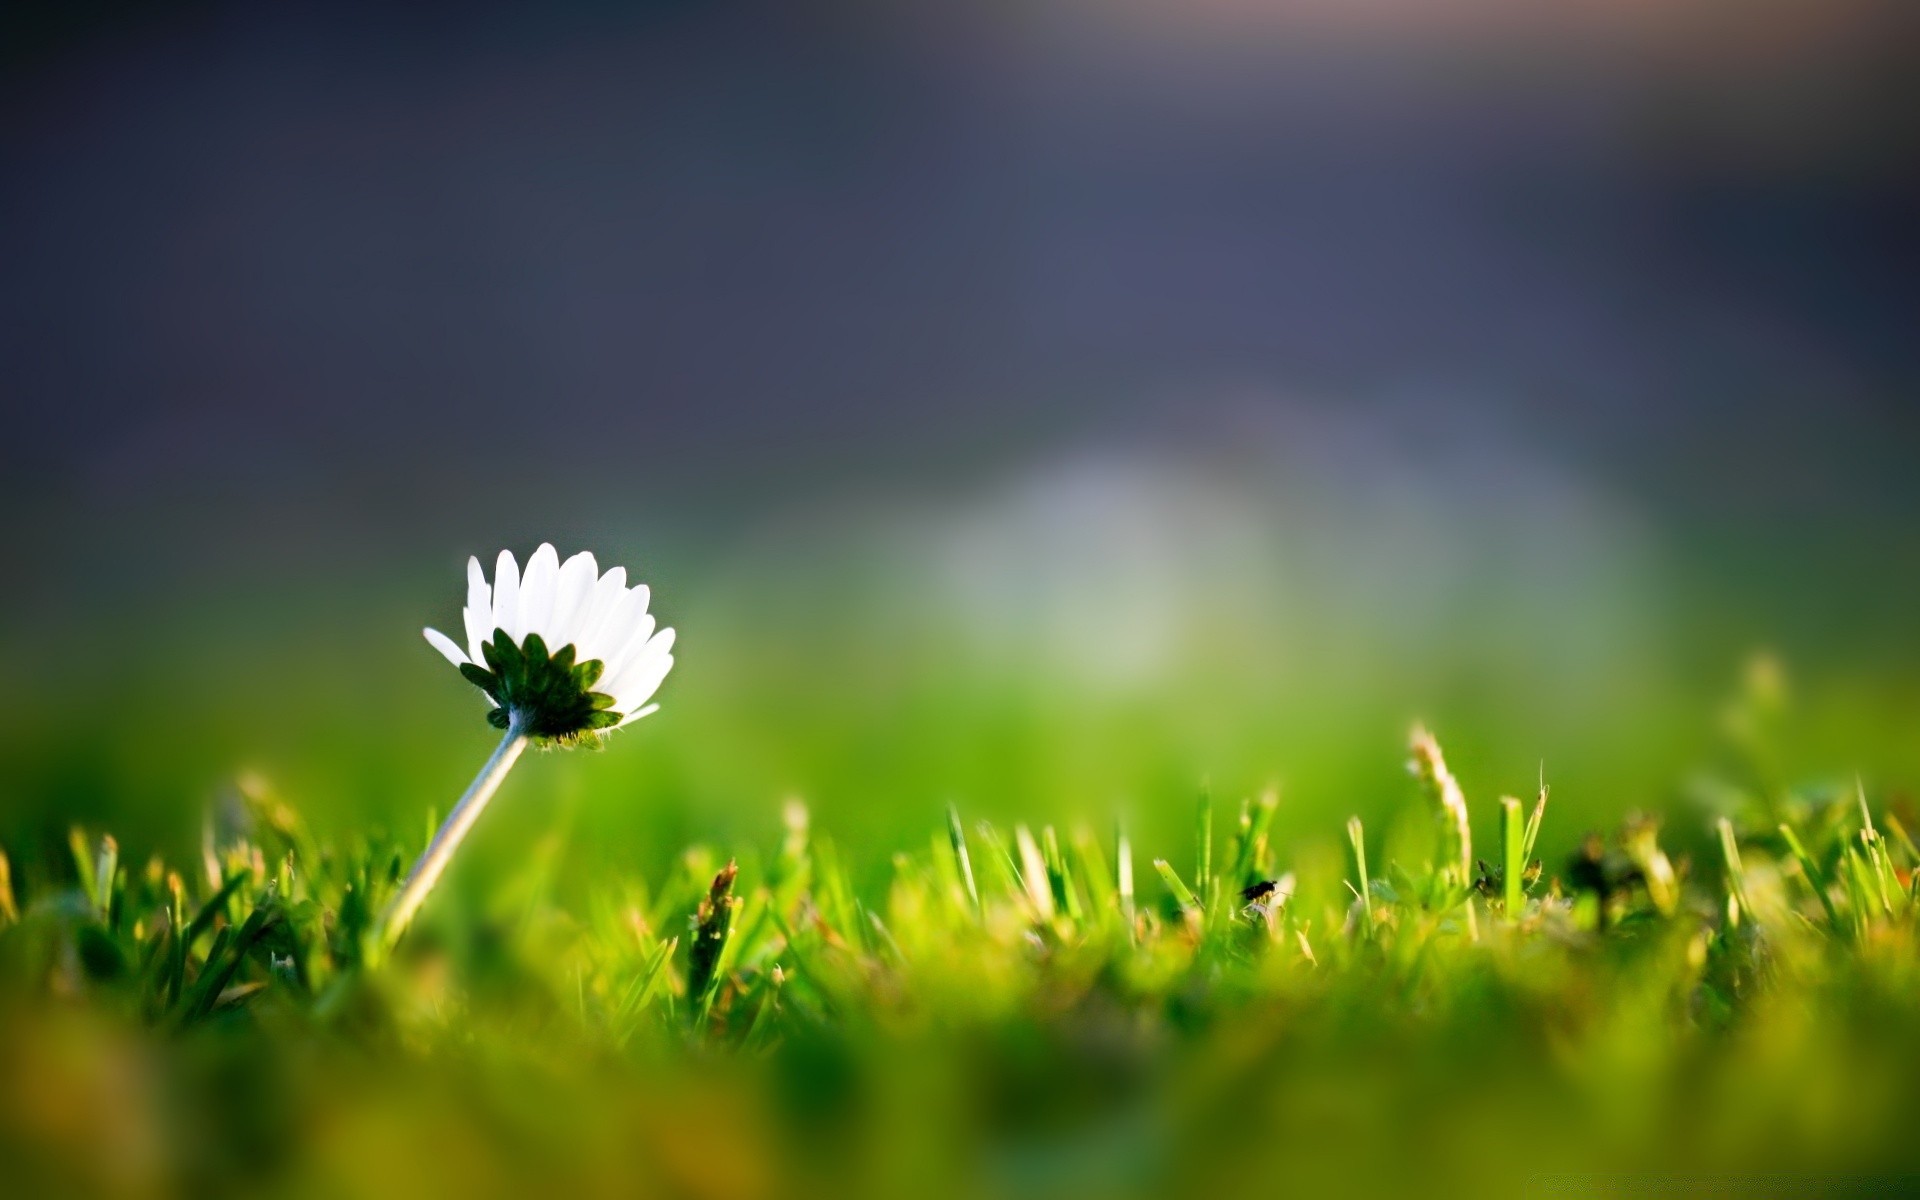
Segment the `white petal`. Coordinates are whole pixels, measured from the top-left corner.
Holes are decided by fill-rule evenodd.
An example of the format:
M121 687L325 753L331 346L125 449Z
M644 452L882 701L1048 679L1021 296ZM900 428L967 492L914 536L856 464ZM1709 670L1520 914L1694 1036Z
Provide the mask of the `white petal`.
M467 568L468 591L467 606L479 609L491 609L491 591L485 575L484 569L477 556L470 556Z
M510 550L502 550L497 561L493 589L493 613L492 628L506 630L511 638L518 640L515 628L519 610L519 575L517 563Z
M658 711L660 706L656 704L650 704L626 716L611 728L617 729Z
M616 698L615 709L624 712L647 701L659 687L675 662L670 652L650 653L612 685L613 689L610 694Z
M612 706L616 712L631 712L639 705L646 704L674 664L673 655L648 655L621 672L617 679L597 690L612 696Z
M455 643L445 635L432 628L425 628L423 632L428 642L454 665L459 666L470 661Z
M529 559L522 578L519 617L515 632L516 639L524 639L529 633L539 633L549 644L549 651L556 648L552 643L550 624L557 585L558 557L551 543L543 543Z
M468 655L472 661L482 661L481 645L490 638L492 630L491 617L491 604L486 609L478 610L470 607L463 610L463 623L468 642Z
M596 686L597 690L613 696L622 704L630 706L644 701L658 685L672 662L671 651L675 638L674 630L666 629L646 643L638 654L602 677L605 686Z
M613 638L618 644L604 661L606 665L602 680L611 681L620 676L646 653L649 639L654 632L655 620L651 615L641 612L629 628L613 630Z
M635 622L646 612L650 599L650 591L644 583L629 588L625 587L625 577L622 571L620 602L612 612L610 622L599 631L602 640L616 649L625 643Z
M644 623L648 634L652 631L652 618L644 612L645 597L631 590L622 592L600 625L592 640L589 657L600 660L609 675L619 663L627 661L624 655L633 645L633 639L639 623Z
M600 646L599 632L609 616L626 595L624 568L615 568L597 581L593 586L576 619L577 627L572 638L577 649L576 661L585 661L597 657L596 651Z
M581 611L590 598L592 589L599 572L592 553L582 552L571 557L561 566L558 574L552 615L548 623L554 648L577 642Z
M468 599L462 615L468 642L468 655L472 661L481 661L480 645L490 636L492 629L492 595L482 567L477 557L470 557L468 568Z

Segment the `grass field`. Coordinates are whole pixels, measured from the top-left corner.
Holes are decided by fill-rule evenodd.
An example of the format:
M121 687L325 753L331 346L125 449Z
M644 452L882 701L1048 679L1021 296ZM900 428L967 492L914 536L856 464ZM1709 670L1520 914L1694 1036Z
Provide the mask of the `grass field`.
M1912 1183L1920 1008L1912 806L1849 781L1796 786L1771 754L1778 682L1761 670L1725 716L1726 745L1689 789L1706 807L1631 818L1603 838L1559 829L1550 783L1512 797L1463 793L1436 742L1416 732L1395 817L1295 840L1276 836L1279 795L1183 797L1192 836L1137 843L1123 825L980 822L961 810L883 855L843 852L800 803L738 845L687 847L666 870L574 878L561 831L528 840L482 882L440 891L391 955L375 935L376 918L426 837L312 833L296 798L244 777L209 815L200 849L170 861L81 827L61 852L16 853L0 895L0 1151L10 1195L429 1194L1140 1196L1260 1193L1448 1195L1893 1194Z

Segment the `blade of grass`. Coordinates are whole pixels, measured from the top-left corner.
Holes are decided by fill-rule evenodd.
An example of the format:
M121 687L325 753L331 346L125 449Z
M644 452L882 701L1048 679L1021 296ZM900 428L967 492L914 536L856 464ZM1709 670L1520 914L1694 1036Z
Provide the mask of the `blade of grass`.
M1091 830L1082 824L1075 827L1071 839L1074 862L1078 865L1077 878L1084 886L1091 909L1102 927L1109 927L1117 910L1115 885L1103 852Z
M185 939L187 923L185 912L184 881L177 872L169 872L166 882L169 893L168 919L170 936L164 1006L169 1009L178 1002L183 986L188 947Z
M1522 882L1525 868L1525 833L1521 819L1522 806L1518 798L1503 796L1500 801L1502 813L1504 908L1508 921L1518 921L1523 914L1525 899Z
M118 843L111 835L102 835L95 866L93 903L101 918L111 925L115 898L115 879L118 869Z
M247 881L250 873L244 870L233 873L198 911L187 926L183 939L183 948L188 950L199 937L225 910L229 901Z
M11 864L4 850L0 850L0 930L18 922L19 914L12 883Z
M757 987L747 999L747 1003L754 1006L754 1017L740 1040L740 1047L751 1050L764 1043L772 1026L770 1015L774 1012L784 978L782 970L776 965L769 971L764 973Z
M623 1044L631 1032L631 1023L646 1007L665 980L665 969L677 948L678 937L662 941L650 952L641 969L633 978L614 1011L615 1022L622 1025L624 1031L617 1035L616 1044Z
M1888 852L1885 839L1874 827L1870 809L1862 780L1856 775L1856 795L1862 822L1860 837L1866 861L1866 866L1879 902L1886 915L1893 916L1898 898L1899 907L1905 908L1906 893L1900 886Z
M1045 860L1028 827L1018 823L1015 827L1015 838L1020 857L1019 876L1024 893L1038 917L1045 921L1052 921L1056 914L1055 903Z
M1212 830L1213 804L1210 787L1202 785L1196 817L1195 848L1196 892L1201 896L1206 896L1210 890L1212 875Z
M68 832L68 846L73 859L80 890L90 905L97 905L98 890L95 868L95 858L90 849L89 838L81 826L75 825Z
M1867 856L1850 845L1845 851L1843 859L1850 911L1854 918L1855 933L1863 934L1867 931L1870 910L1878 904L1887 915L1891 916L1891 901L1880 893L1876 876Z
M222 929L186 1000L181 1019L183 1024L199 1020L211 1013L253 946L277 917L277 904L269 897L254 908L236 932L230 927Z
M976 826L976 831L988 849L987 861L999 877L1000 890L1007 895L1019 899L1024 897L1025 893L1018 869L1006 841L991 823L983 821Z
M1729 893L1733 901L1735 915L1743 913L1750 918L1755 917L1748 894L1746 872L1739 852L1736 835L1730 820L1723 816L1715 821L1727 873Z
M1905 851L1912 866L1920 866L1920 848L1916 846L1901 822L1890 812L1885 815L1884 819L1895 839Z
M1807 883L1821 903L1832 929L1837 933L1846 933L1846 927L1830 895L1823 875L1789 824L1782 823L1778 828L1790 851L1798 863Z
M1541 827L1550 789L1544 779L1544 763L1536 799L1527 821L1524 835L1522 853L1523 865L1534 858L1534 850Z
M1273 817L1280 797L1276 789L1270 788L1260 794L1253 807L1247 845L1243 861L1237 864L1237 876L1232 882L1236 887L1243 887L1258 881L1265 875L1267 869L1268 841Z
M905 964L907 956L897 940L881 919L879 915L862 905L862 912L868 923L879 936L895 964Z
M1226 862L1226 868L1229 882L1238 886L1250 851L1253 821L1252 801L1244 798L1240 804Z
M1152 864L1183 911L1191 917L1197 917L1203 914L1202 908L1194 894L1181 879L1174 868L1165 859L1155 859Z
M1053 825L1043 826L1041 838L1043 854L1047 867L1049 881L1058 909L1063 911L1077 925L1084 921L1085 911Z
M1360 817L1356 814L1347 821L1347 832L1359 879L1358 896L1362 905L1367 932L1370 938L1376 933L1375 918L1371 902L1370 881L1364 842L1364 828Z
M947 812L949 837L953 855L970 901L976 913L981 909L981 902L973 870L965 832L956 805L949 804Z

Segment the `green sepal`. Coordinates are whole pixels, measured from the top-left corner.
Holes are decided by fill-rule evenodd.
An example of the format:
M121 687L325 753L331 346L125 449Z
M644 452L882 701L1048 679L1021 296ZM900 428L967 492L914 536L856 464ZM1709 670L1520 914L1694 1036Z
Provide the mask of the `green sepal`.
M495 674L473 663L461 663L458 668L463 677L497 700L498 683Z
M605 663L596 659L576 662L577 649L572 643L550 651L539 634L530 634L517 646L502 629L479 646L487 668L471 663L460 666L461 674L498 704L486 717L493 728L505 730L517 722L528 735L547 741L570 742L617 724L622 714L610 711L615 698L591 689L604 675Z

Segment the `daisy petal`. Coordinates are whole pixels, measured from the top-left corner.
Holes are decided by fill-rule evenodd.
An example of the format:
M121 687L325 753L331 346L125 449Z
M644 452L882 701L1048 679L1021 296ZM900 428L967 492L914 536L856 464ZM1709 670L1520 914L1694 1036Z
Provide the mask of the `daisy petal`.
M423 632L428 642L454 665L459 666L470 661L455 643L445 635L432 628L425 628Z
M656 704L650 704L633 713L626 716L612 728L619 728L658 711L660 706Z
M671 650L674 640L674 630L666 629L646 643L640 652L604 676L605 686L599 689L628 705L644 701L658 685L672 664Z
M616 684L619 703L628 708L645 703L657 691L674 664L674 657L666 652L658 655L649 655Z
M619 645L605 661L606 669L603 678L610 680L618 678L637 661L644 656L655 625L654 619L650 614L641 613L629 628L615 630L613 634Z
M511 638L518 640L515 628L519 610L519 573L517 563L510 550L502 550L497 561L493 590L493 614L491 629L505 629Z
M596 658L601 645L599 632L610 615L626 593L624 585L625 574L622 568L614 568L594 584L576 620L577 626L574 632L574 642L578 651L576 658L580 661Z
M467 606L477 609L491 609L491 589L487 581L483 566L477 556L470 556L467 569L468 583Z
M469 607L463 610L463 623L468 642L468 656L471 661L481 661L481 645L490 638L492 631L492 613L490 604L483 609Z
M487 582L484 571L477 557L470 557L468 567L468 599L463 614L463 621L468 641L468 658L473 661L479 661L481 644L491 634L493 614L491 589Z
M551 649L556 649L550 627L558 575L558 556L551 543L543 543L529 559L522 577L519 618L515 630L515 639L523 639L530 633L540 633Z
M644 623L647 633L651 632L652 618L644 612L644 598L631 591L624 591L616 600L613 607L603 620L594 637L595 656L604 663L609 673L627 660L626 655L633 646L633 639L640 622Z
M559 569L552 614L549 623L552 644L557 647L572 643L577 645L581 612L591 597L591 592L598 575L597 565L591 552L580 552L565 561Z

